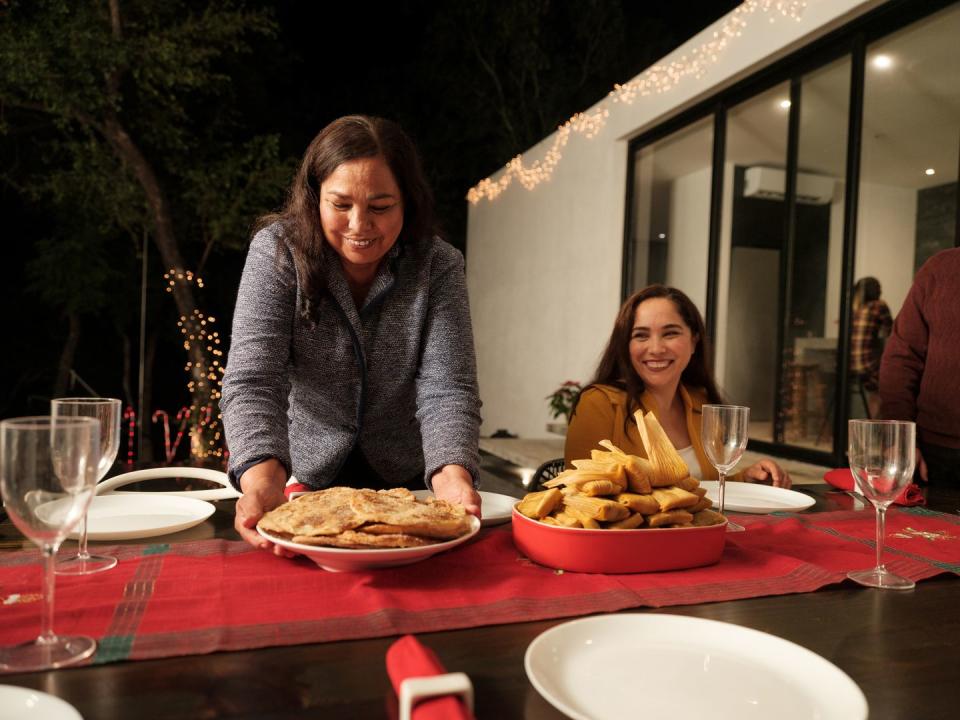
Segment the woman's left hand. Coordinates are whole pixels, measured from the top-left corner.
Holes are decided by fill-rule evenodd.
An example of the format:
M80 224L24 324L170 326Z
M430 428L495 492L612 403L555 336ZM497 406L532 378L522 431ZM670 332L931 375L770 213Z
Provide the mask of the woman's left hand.
M763 459L748 468L744 472L744 478L750 482L771 482L774 487L779 487L787 489L791 488L792 482L789 473L772 460L768 459Z
M467 512L479 518L481 517L481 499L474 488L471 474L461 465L445 465L432 476L431 483L435 497L453 503L463 505Z

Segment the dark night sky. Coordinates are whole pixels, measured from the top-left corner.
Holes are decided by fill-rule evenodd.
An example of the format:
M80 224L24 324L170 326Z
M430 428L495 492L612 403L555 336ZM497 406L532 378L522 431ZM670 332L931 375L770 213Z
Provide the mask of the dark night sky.
M730 1L596 0L596 4L614 8L619 21L610 31L610 51L575 89L557 91L544 105L540 126L532 122L520 140L506 139L492 106L493 87L451 19L451 4L419 0L401 0L387 4L308 2L304 0L259 1L274 9L280 31L275 39L258 41L251 62L231 80L247 133L279 133L284 156L299 157L312 137L328 122L346 113L373 113L398 120L417 142L436 195L440 222L451 242L462 248L465 240L467 190L571 116L602 99L613 86L632 77L738 4ZM0 417L45 411L57 362L67 331L59 312L43 307L29 294L23 273L16 273L0 289L0 298L8 318L8 346L0 372L5 379ZM102 394L121 396L124 373L136 387L136 357L130 371L124 371L120 335L107 318L86 317L74 368ZM52 232L49 208L4 187L0 189L0 206L5 218L7 242L0 244L5 268L24 268L40 238ZM542 78L548 95L556 78L565 79L581 70L578 48L569 40L594 4L584 0L552 0L550 18L539 30L545 46L553 49ZM205 307L216 314L222 333L229 336L229 321L243 256L223 252L206 272ZM180 404L175 398L182 389L182 352L174 334L169 334L158 352L156 370L157 394L171 410ZM149 322L167 324L170 308L154 308ZM493 33L484 39L484 51L504 45ZM526 96L520 89L508 100L515 110ZM117 302L136 306L140 298L118 298ZM159 261L154 258L151 273L161 275ZM515 65L503 64L504 74L517 69ZM506 1L496 9L515 7ZM137 328L125 331L135 339Z

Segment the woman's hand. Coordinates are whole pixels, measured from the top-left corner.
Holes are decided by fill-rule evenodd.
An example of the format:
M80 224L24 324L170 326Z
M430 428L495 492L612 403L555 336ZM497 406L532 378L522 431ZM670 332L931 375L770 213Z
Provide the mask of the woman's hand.
M237 501L236 505L234 526L241 538L256 548L267 550L272 549L274 554L283 557L292 557L293 553L271 543L257 532L256 524L265 513L284 503L286 499L283 492L288 477L283 465L277 459L269 459L250 468L241 476L239 481L243 494Z
M787 489L791 488L792 482L789 473L772 460L768 459L763 459L748 468L744 472L744 478L749 482L771 482L774 487L779 487Z
M471 475L462 465L445 465L432 476L431 483L435 497L454 503L463 505L467 512L479 518L481 517L481 500L474 488Z

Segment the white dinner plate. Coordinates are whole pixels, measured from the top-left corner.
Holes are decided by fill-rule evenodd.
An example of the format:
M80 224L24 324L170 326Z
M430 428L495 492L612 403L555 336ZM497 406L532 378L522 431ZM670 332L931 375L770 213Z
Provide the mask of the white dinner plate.
M218 500L239 498L240 494L230 483L225 472L204 468L171 466L140 470L124 473L105 480L97 485L96 494L101 495L124 492L116 489L132 483L163 479L180 478L200 479L215 483L221 487L212 489L175 491L161 491L168 496L180 496L203 500Z
M513 507L520 499L502 494L482 491L478 491L482 501L482 526L484 527L506 523L511 521ZM413 492L418 499L423 500L433 495L429 490L418 490Z
M88 512L88 539L92 541L110 541L152 537L176 532L198 525L215 512L215 506L208 502L192 498L173 496L163 493L123 493L96 496L92 499ZM54 514L62 511L62 501L54 501L38 509L39 512ZM76 539L79 532L78 526L67 536Z
M54 696L37 690L9 685L0 685L0 720L82 720L82 716L72 705Z
M796 491L759 484L731 481L726 481L724 509L737 512L762 514L781 511L803 511L816 503L813 497ZM707 495L716 505L719 501L718 481L703 481L699 484L707 490Z
M455 547L467 541L479 531L480 523L475 517L469 516L470 532L460 537L444 542L420 547L375 549L356 549L314 546L297 543L277 537L259 527L257 529L262 536L277 545L308 557L323 569L333 572L355 572L369 569L391 567L415 563Z
M861 720L867 717L868 706L863 693L848 675L819 655L776 636L724 622L665 614L614 614L586 618L564 623L542 633L530 644L525 655L525 671L537 691L556 708L576 720L601 720L630 717L726 720L802 720Z

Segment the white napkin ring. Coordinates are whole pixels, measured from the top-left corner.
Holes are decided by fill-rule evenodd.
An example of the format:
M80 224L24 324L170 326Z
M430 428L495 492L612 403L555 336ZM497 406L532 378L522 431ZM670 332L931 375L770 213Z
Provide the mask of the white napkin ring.
M426 698L444 695L457 695L463 700L469 712L473 714L474 696L472 684L468 676L461 672L456 672L432 676L408 678L400 683L399 710L399 720L411 720L413 707L417 702Z

